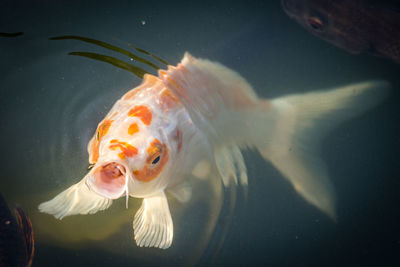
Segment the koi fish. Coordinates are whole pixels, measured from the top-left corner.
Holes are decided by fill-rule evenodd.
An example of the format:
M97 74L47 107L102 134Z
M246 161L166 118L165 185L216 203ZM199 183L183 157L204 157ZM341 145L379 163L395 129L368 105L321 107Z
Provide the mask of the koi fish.
M22 208L17 206L15 209L16 218L10 210L3 196L0 193L0 266L31 267L34 255L34 239L33 228L30 220Z
M281 0L282 6L287 15L313 34L326 41L353 54L358 54L363 52L367 52L374 55L391 59L396 63L400 63L400 6L398 1L386 0L337 0L333 1L327 0Z
M192 191L188 178L193 176L206 178L217 172L225 186L240 184L245 187L248 182L246 167L241 150L248 148L258 149L265 160L270 161L293 186L304 199L331 217L335 218L334 191L323 163L317 156L319 142L326 132L343 121L357 115L378 104L384 98L387 86L387 82L373 81L354 84L331 90L289 95L270 100L259 98L248 82L237 73L218 63L195 58L186 52L182 61L175 67L170 65L167 70L159 70L158 77L146 73L142 84L128 92L117 101L104 119L100 122L94 135L88 144L89 162L94 165L84 178L49 201L40 204L39 210L53 215L59 219L76 214L92 214L110 207L113 200L124 196L144 199L133 220L134 237L138 246L165 248L171 247L173 239L173 223L166 195L166 191L182 202L189 201Z

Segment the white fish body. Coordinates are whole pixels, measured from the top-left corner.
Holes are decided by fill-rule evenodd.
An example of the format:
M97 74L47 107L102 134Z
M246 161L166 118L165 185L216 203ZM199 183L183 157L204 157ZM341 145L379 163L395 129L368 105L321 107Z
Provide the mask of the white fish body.
M272 163L305 199L331 217L335 217L334 192L323 163L317 156L319 141L327 131L343 121L357 115L379 103L385 95L387 84L383 82L364 82L336 89L282 97L271 100L260 99L248 83L237 73L217 63L195 58L186 53L181 63L174 67L170 66L167 71L159 70L159 76L146 75L141 85L125 94L114 106L99 125L95 135L88 144L89 160L94 166L82 180L50 200L41 204L39 209L60 219L66 216L77 214L89 214L109 208L113 200L126 195L143 199L142 205L136 214L133 224L135 239L139 246L166 248L171 246L173 238L173 224L165 192L169 191L181 201L190 200L191 188L184 180L191 175L206 177L212 169L217 170L226 186L233 182L247 185L247 175L241 149L248 148L258 149L263 157Z

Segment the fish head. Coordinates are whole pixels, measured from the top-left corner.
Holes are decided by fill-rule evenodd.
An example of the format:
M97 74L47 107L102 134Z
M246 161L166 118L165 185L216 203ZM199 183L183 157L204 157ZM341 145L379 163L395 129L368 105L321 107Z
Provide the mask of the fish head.
M161 113L157 115L152 107L144 105L139 105L131 108L126 112L122 112L118 115L112 116L103 120L99 125L95 134L88 146L89 154L89 161L94 164L87 176L86 182L89 187L98 194L111 199L119 198L125 194L137 197L145 197L158 192L164 189L168 183L172 164L171 160L178 151L179 133L170 129L174 129L174 124L170 121L166 121L165 115Z
M358 54L371 49L371 45L366 38L360 20L362 20L357 3L352 3L352 1L345 1L341 0L333 1L309 0L281 0L282 6L286 14L293 19L304 28L316 36L352 54Z

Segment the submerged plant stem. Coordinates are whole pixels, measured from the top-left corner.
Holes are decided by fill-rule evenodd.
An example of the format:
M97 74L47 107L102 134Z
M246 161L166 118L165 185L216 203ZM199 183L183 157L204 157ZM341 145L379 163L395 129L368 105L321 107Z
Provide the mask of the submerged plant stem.
M0 32L0 37L4 37L11 38L20 36L24 34L24 32L18 32L12 33Z
M143 53L150 56L156 60L166 65L169 65L168 62L155 55L154 55L147 51L143 49L136 47L131 44L129 44L127 45L133 48L139 52Z
M85 57L100 61L102 61L111 64L115 66L126 70L132 73L138 77L143 79L144 74L149 73L144 70L138 67L134 66L119 59L112 57L100 54L89 52L70 52L69 55L73 55Z
M97 45L108 49L125 55L131 58L132 59L147 65L155 69L155 70L159 70L161 68L147 60L132 53L126 50L110 44L97 40L85 37L71 35L67 35L65 36L61 36L49 38L52 40L58 40L73 39Z

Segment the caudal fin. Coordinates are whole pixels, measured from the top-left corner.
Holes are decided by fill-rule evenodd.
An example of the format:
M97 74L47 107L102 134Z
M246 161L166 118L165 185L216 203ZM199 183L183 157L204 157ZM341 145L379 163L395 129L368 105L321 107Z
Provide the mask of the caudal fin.
M370 81L350 85L332 90L311 92L312 93L290 95L271 100L272 107L266 116L275 118L267 120L274 123L260 127L273 127L273 129L264 129L269 135L267 144L261 141L257 146L264 158L268 160L289 180L300 195L335 220L335 208L334 191L324 164L318 156L320 141L327 132L342 122L356 116L373 107L382 101L387 92L388 83L380 81Z

